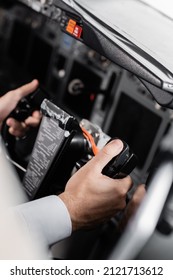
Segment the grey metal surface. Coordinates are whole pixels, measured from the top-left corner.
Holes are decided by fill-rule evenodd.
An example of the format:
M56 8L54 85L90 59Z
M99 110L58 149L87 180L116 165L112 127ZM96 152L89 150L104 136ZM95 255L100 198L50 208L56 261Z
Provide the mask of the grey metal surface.
M173 73L173 58L171 59L172 55L173 37L173 20L169 17L157 10L152 7L145 4L145 3L138 0L106 0L108 1L100 0L76 0L74 1L83 7L94 16L108 26L119 33L131 42L149 54L155 59L157 60L169 70Z

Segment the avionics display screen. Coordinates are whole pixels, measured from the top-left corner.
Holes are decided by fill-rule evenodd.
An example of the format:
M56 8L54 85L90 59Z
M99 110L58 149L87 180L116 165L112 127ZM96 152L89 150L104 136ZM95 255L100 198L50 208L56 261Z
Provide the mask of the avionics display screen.
M114 114L108 131L108 135L112 137L118 137L126 141L138 157L138 166L141 170L145 163L145 161L149 153L151 148L157 132L162 121L162 118L152 111L136 101L129 96L124 93L122 93L119 100L117 108Z

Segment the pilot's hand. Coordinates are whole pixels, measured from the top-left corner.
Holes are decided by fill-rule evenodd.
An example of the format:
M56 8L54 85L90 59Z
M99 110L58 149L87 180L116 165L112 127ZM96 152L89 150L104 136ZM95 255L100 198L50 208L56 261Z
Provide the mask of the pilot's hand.
M9 127L9 133L14 136L16 137L20 137L25 136L27 132L30 128L31 127L37 127L40 123L42 116L41 112L37 111L34 111L31 116L24 120L26 121L20 122L18 121L13 118L8 118L6 122Z
M123 143L119 140L113 140L108 144L91 160L83 167L71 177L66 186L64 193L60 194L59 196L65 204L69 212L71 217L73 230L85 228L92 228L99 224L108 220L115 215L118 211L123 210L126 206L126 195L128 191L132 185L132 181L129 175L128 177L121 179L112 179L106 176L101 173L104 167L112 158L120 153L123 148Z
M0 125L1 127L2 123L15 108L20 100L24 97L36 90L39 84L38 80L33 80L33 81L29 83L14 90L10 91L0 98ZM30 126L35 127L39 124L41 119L41 115L39 111L34 111L36 112L33 112L32 116L28 117L24 122L19 122L12 118L8 118L6 122L9 127L9 131L12 135L17 136L23 136L29 128Z

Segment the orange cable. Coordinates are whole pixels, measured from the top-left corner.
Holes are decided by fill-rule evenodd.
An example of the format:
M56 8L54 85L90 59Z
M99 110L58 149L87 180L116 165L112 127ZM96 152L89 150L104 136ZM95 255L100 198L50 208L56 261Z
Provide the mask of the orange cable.
M92 149L94 155L96 155L99 151L98 147L96 145L93 137L92 136L85 128L81 127L81 128L86 139L90 142Z

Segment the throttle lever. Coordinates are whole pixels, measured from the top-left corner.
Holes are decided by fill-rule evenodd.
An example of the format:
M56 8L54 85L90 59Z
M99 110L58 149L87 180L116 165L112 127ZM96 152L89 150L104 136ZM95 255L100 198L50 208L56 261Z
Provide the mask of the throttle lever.
M127 143L125 141L121 141L123 142L123 150L116 156L111 159L107 165L103 168L102 173L102 174L114 179L118 179L123 178L130 174L136 166L137 164L137 157L132 151L129 147ZM108 143L112 140L114 139L111 139Z
M24 121L27 117L31 115L34 110L39 109L42 102L45 98L48 98L48 96L46 92L42 89L40 87L37 89L32 93L28 95L28 96L21 99L14 110L12 111L8 117L8 118L11 117L19 121Z

